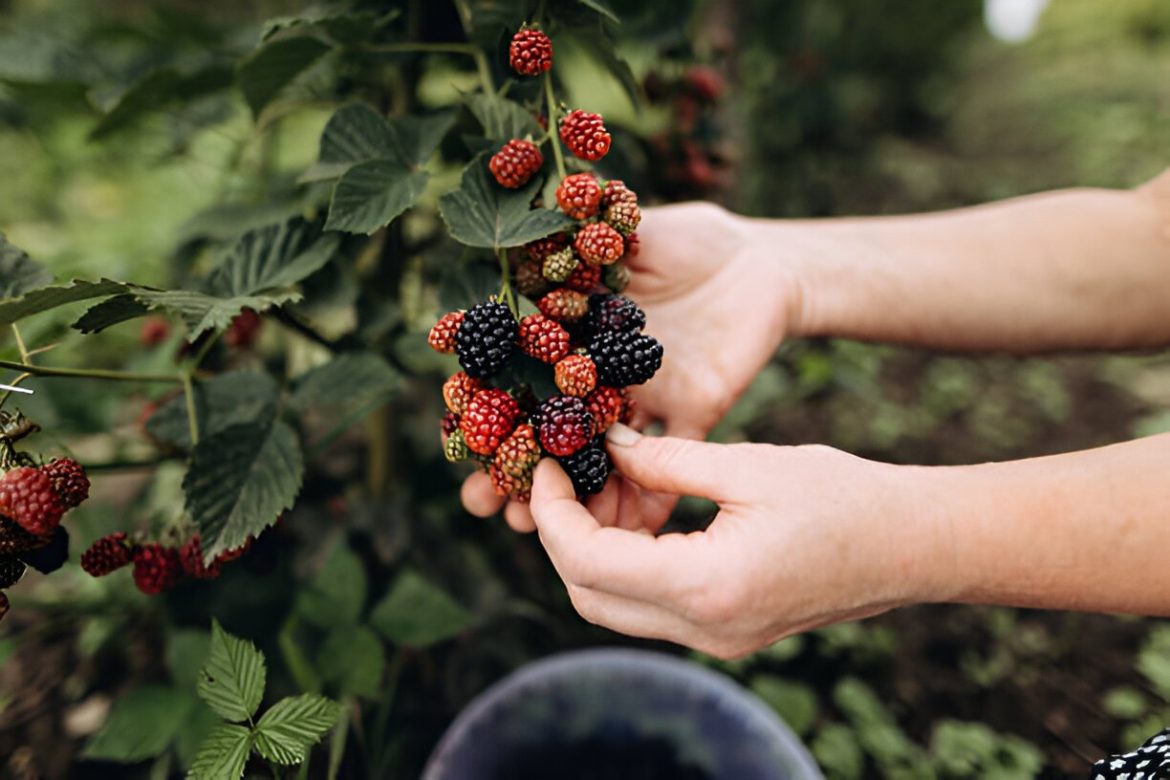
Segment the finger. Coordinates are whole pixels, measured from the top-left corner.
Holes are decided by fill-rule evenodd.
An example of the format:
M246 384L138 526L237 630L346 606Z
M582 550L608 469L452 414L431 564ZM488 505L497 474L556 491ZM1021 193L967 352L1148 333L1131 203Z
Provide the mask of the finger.
M504 506L505 500L497 495L487 474L480 472L476 472L464 481L461 491L461 500L466 510L473 515L485 518L495 515Z
M528 505L517 501L509 501L505 507L504 512L504 518L508 525L515 531L519 533L531 533L537 529Z
M690 644L694 642L699 629L672 612L650 603L630 599L596 590L568 584L567 588L572 604L580 616L589 622L629 636L670 641L681 644Z
M593 515L576 500L571 482L560 466L547 458L537 468L530 507L542 542L559 574L569 584L593 589L637 600L664 602L664 607L676 603L688 603L689 598L698 588L702 570L692 543L681 535L654 537L618 528L601 526Z
M649 490L706 498L716 501L730 500L739 480L739 472L744 464L735 456L735 445L723 445L669 437L657 437L645 436L624 425L618 424L611 427L607 433L608 450L615 465L624 477Z

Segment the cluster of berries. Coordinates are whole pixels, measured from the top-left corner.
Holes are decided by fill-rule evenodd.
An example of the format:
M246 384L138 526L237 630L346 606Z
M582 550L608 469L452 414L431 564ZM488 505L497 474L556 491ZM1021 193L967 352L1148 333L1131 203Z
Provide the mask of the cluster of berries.
M141 543L131 540L125 532L118 532L99 539L81 555L81 567L93 577L104 576L133 563L133 580L139 590L149 595L156 595L174 588L185 576L194 579L214 579L220 575L223 564L241 557L250 547L251 541L239 548L219 554L210 564L205 564L200 535L193 535L179 547L169 546L157 542Z
M30 455L14 450L13 442L37 429L23 417L0 412L0 590L16 585L30 565L47 572L58 567L64 558L68 538L60 524L65 513L88 499L90 483L83 466L71 458L58 458L39 466ZM6 613L10 605L5 594L0 592L0 620Z
M529 500L534 467L544 455L556 458L569 474L579 498L595 494L603 488L611 467L603 445L603 434L614 423L627 420L631 407L625 388L647 382L661 365L664 350L654 338L642 332L647 318L634 302L620 294L629 282L629 272L621 260L638 252L637 230L641 217L637 195L620 180L604 181L590 171L564 176L556 190L557 206L579 224L571 231L528 243L511 259L512 283L539 311L519 319L502 300L490 300L443 316L430 331L429 344L440 353L457 355L462 369L448 379L442 390L447 409L442 426L445 455L453 462L474 458L486 469L498 494L522 501ZM557 127L561 142L578 159L593 163L607 155L612 141L601 116L576 109L562 118ZM538 146L529 139L512 139L491 159L488 166L501 187L520 188L538 174L545 162ZM535 76L546 72L552 65L552 43L541 30L526 26L514 36L510 50L511 66L522 75ZM542 365L552 382L535 380Z
M649 167L656 179L656 187L674 199L682 199L707 196L728 184L728 167L734 159L734 153L725 140L726 134L720 122L719 108L727 87L719 71L710 66L694 65L677 75L669 76L653 70L644 79L644 91L650 103L669 108L671 116L667 129L650 137L648 147L651 163Z

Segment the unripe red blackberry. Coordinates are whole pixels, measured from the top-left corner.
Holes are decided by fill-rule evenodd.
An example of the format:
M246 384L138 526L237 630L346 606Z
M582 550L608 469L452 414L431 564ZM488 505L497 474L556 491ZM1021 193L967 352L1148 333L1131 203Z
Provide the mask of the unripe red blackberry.
M515 266L515 288L523 295L534 300L545 294L551 287L547 280L543 277L543 258L539 260L526 260Z
M558 461L570 479L578 498L583 499L601 492L611 471L611 462L600 440L591 443L574 454L559 458Z
M0 557L0 589L10 587L16 584L24 574L27 568L26 564L17 558L12 556Z
M481 455L493 455L502 441L513 431L520 412L519 404L506 391L498 389L487 389L479 392L474 396L469 404L466 413L460 417L460 428L471 451Z
M197 534L189 539L179 550L179 557L182 570L189 576L196 579L216 579L221 573L222 568L219 558L214 559L210 565L205 564L201 543L201 537Z
M569 151L577 157L589 161L598 161L609 152L612 140L610 133L606 130L602 116L578 109L573 111L561 120L559 131L560 137Z
M564 358L555 365L554 372L555 384L562 393L569 396L584 397L590 393L597 385L597 369L592 360L587 356L578 354L571 354Z
M42 472L48 475L52 483L54 491L65 508L70 509L78 506L88 498L90 487L90 483L84 468L77 461L70 458L58 458L40 468Z
M552 68L553 54L552 42L546 34L537 28L525 27L514 34L509 47L509 61L511 66L517 73L527 76L539 76Z
M559 206L565 214L574 219L581 220L587 219L597 215L600 207L602 195L602 189L595 176L587 172L568 175L562 180L556 191L556 199Z
M504 366L514 353L517 334L517 323L510 310L503 303L488 301L476 305L466 313L456 337L456 351L461 365L466 373L475 378L490 378Z
M564 286L568 289L587 294L594 292L600 283L603 271L601 267L582 263L578 263L572 273L564 282Z
M178 550L155 543L150 543L136 548L133 553L133 579L139 590L147 595L157 595L173 588L181 580L182 566Z
M543 277L553 283L564 283L579 265L578 259L572 248L567 247L559 251L550 254L545 258L542 268Z
M557 234L530 242L523 247L528 258L537 262L542 263L548 255L561 250L568 246L570 240L564 233Z
M542 314L531 314L522 319L519 328L518 345L524 353L545 363L554 364L569 353L570 345L570 336L563 326Z
M459 416L447 409L441 418L441 431L443 436L449 436L452 432L458 428Z
M81 556L80 564L84 571L95 577L104 576L129 564L132 560L133 546L127 539L127 533L119 532L102 537L94 542Z
M559 288L548 293L537 301L537 307L545 316L560 322L570 323L575 322L585 315L588 310L588 297L582 293L564 288Z
M45 536L53 531L59 523L64 512L64 507L54 490L50 476L35 468L24 466L12 469L0 477L0 513L14 521L26 531L36 536Z
M625 253L624 240L621 234L607 223L601 222L584 225L578 233L574 242L574 247L582 260L587 263L599 266L608 265L618 262Z
M530 424L522 423L502 442L496 452L494 463L502 472L518 477L530 474L540 458L541 452L535 429Z
M428 343L436 351L445 354L454 354L456 347L456 338L466 312L460 311L446 313L440 318L432 328L428 336Z
M531 498L531 490L533 479L533 471L529 471L518 475L506 472L495 462L488 467L489 477L494 490L498 496L507 497L526 504Z
M224 343L232 347L248 347L252 345L262 324L261 316L254 309L246 308L233 318L223 337Z
M531 141L524 139L514 139L507 142L489 161L489 168L498 183L505 188L518 189L528 183L535 174L539 172L544 162L543 157L538 147Z
M625 399L621 390L610 386L600 385L585 397L585 405L593 418L598 434L604 433L614 424L620 421L625 404Z
M170 330L170 326L166 319L160 316L152 316L143 319L140 334L140 341L143 346L147 347L151 347L159 345L168 337Z
M636 193L619 180L611 180L607 185L604 191L601 207L604 221L613 227L624 236L628 236L636 230L641 220L641 214Z
M642 330L646 324L646 316L634 301L624 296L608 294L595 294L589 298L589 310L585 318L585 326L592 333L613 331Z
M464 372L460 371L454 374L445 381L442 390L443 398L450 412L456 415L462 415L466 410L467 406L474 394L483 388L483 383Z
M594 334L586 350L597 366L599 383L619 387L642 384L651 379L661 366L663 351L661 344L651 337L632 330L620 331L605 331Z
M576 452L588 444L594 434L594 422L581 398L559 395L547 399L540 407L534 416L533 423L537 430L540 442L544 450L555 456L565 456Z

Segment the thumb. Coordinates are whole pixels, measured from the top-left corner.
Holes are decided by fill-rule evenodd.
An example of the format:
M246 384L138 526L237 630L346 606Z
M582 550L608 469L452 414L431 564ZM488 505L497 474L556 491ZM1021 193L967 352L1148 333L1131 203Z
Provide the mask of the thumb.
M607 433L608 450L616 467L625 478L648 490L707 498L718 502L729 498L742 465L734 456L734 445L724 445L671 437L651 437L643 435L622 424L614 424Z

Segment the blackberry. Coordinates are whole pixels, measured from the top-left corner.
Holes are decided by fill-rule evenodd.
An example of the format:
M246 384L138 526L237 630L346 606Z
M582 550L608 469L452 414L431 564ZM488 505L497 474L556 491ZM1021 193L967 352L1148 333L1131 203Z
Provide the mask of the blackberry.
M618 387L642 384L650 380L661 366L663 355L663 349L660 343L652 337L631 330L621 331L605 331L594 334L587 351L597 367L599 384Z
M132 559L132 545L127 542L127 533L119 532L101 538L94 542L81 556L80 562L82 569L92 576L97 577L104 576L129 564Z
M54 491L63 505L67 509L77 507L88 498L90 487L90 482L83 467L76 460L69 458L62 459L58 458L43 466L41 471L50 477Z
M505 304L490 301L481 303L467 311L456 338L456 349L459 361L465 372L473 378L489 378L498 372L508 361L515 350L518 331L517 323L511 312Z
M179 548L180 565L184 573L195 579L215 579L220 575L222 566L217 556L210 565L204 564L204 556L201 544L201 538L197 533Z
M560 464L570 478L578 498L584 498L597 494L603 489L611 470L611 462L604 448L602 438L597 438L586 447L569 456L558 458Z
M0 619L1 621L10 609L10 603L6 595L2 592L0 592Z
M10 556L8 557L0 558L0 588L8 588L15 584L21 579L27 568L25 563L15 557Z
M595 434L595 424L584 402L579 398L561 395L549 398L541 405L533 417L533 424L537 430L541 446L549 453L555 456L566 456L574 453L586 446Z
M13 520L31 535L44 536L52 532L60 521L65 509L54 490L51 476L37 469L25 465L13 469L0 477L0 513Z
M44 545L47 541L46 537L30 534L14 522L0 515L0 555L8 555L28 551Z
M588 314L585 319L585 325L593 333L628 331L640 331L646 326L646 315L635 302L624 296L612 294L595 294L590 297Z
M181 579L183 571L179 550L156 543L151 543L136 548L133 553L133 579L139 590L147 595L156 595L175 587Z
M65 528L59 525L54 529L50 535L44 538L38 547L19 554L20 559L33 568L43 574L48 574L61 568L68 558L69 548L69 535Z

